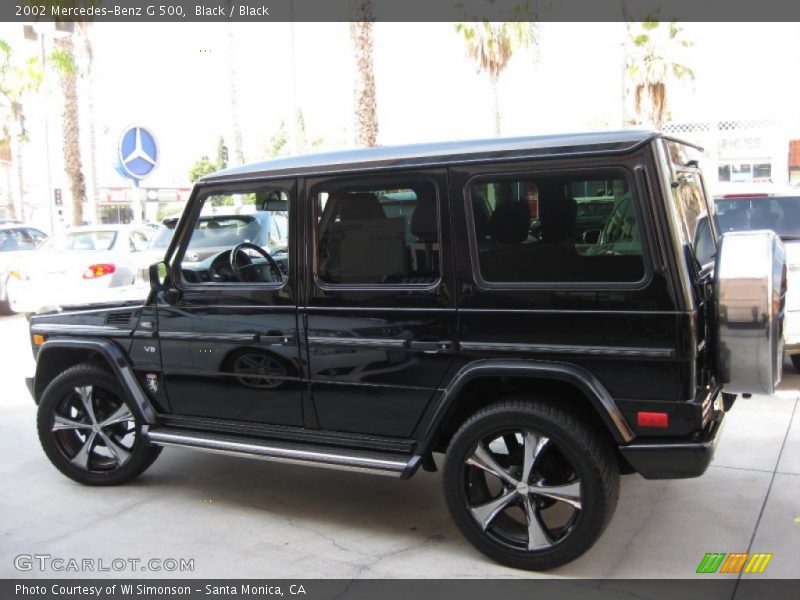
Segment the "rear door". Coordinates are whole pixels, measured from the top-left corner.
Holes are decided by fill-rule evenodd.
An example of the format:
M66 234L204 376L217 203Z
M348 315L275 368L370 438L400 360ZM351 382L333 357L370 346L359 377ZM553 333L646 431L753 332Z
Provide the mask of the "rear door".
M308 372L319 426L324 429L409 438L454 356L455 312L446 171L431 171L406 171L383 175L308 180L307 186L308 225L306 303L302 311L306 320Z

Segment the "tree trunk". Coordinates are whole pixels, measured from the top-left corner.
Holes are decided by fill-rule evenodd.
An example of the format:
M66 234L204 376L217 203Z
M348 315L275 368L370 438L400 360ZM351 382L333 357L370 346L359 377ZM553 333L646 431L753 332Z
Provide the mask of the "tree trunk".
M498 82L498 76L494 75L490 75L493 98L493 104L494 124L495 134L498 138L501 134L501 120L499 103Z
M356 15L357 21L350 22L350 32L354 47L357 72L357 79L355 88L356 118L356 135L358 144L369 147L376 146L378 129L375 85L373 65L373 27L372 4L371 0L361 0L356 7Z
M93 65L93 49L90 36L90 22L79 24L83 42L84 70L86 74L85 85L86 113L88 128L88 148L89 152L88 161L88 174L90 195L89 208L90 213L88 216L93 222L97 222L97 205L100 195L97 173L96 146L96 135L94 113L94 88Z
M231 153L233 160L231 166L243 165L245 161L243 150L242 132L239 120L238 105L237 73L236 68L235 42L232 25L228 22L227 26L228 81L228 85L230 109L231 121Z
M62 69L60 77L63 99L62 121L63 133L63 150L65 171L69 182L73 205L72 216L72 224L77 225L83 224L83 205L86 194L85 182L82 170L79 131L79 122L76 69ZM71 59L72 65L75 64L74 42L71 36L65 36L55 40L55 46Z

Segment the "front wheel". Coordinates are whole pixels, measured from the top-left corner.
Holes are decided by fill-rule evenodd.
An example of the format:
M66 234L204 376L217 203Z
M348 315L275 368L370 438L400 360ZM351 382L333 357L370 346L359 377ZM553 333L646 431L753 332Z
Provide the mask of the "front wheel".
M615 511L619 490L619 473L611 445L605 438L551 402L519 398L503 401L484 408L464 423L452 439L445 461L444 472L445 498L452 517L464 536L479 550L494 560L511 567L536 570L553 568L570 562L588 550L600 536Z
M141 433L142 423L115 377L107 371L93 364L84 363L71 367L59 375L48 385L41 398L38 413L38 432L41 444L50 461L66 476L80 483L90 485L114 485L124 483L138 476L151 465L162 449L150 444Z

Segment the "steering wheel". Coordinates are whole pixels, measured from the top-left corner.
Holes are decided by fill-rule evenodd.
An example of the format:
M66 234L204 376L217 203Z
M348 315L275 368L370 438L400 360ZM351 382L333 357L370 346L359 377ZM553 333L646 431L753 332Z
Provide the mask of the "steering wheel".
M245 272L251 269L258 268L263 265L251 262L247 254L243 252L246 249L253 250L265 258L271 269L277 281L282 280L283 276L282 272L277 262L273 259L269 253L259 246L255 244L247 242L243 242L235 246L230 252L230 267L235 277L241 282L248 282L249 280L245 278ZM244 256L249 262L240 265L237 256Z

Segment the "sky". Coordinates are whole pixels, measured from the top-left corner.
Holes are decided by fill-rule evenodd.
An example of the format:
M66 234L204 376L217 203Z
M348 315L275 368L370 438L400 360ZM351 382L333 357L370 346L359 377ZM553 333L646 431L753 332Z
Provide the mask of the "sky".
M220 134L230 140L229 63L235 63L238 108L247 162L266 158L270 139L283 119L290 122L294 106L303 112L309 137L322 138L324 150L354 146L354 69L348 23L179 23L132 24L94 23L94 115L100 185L127 187L127 182L112 169L117 142L126 125L137 124L150 128L158 139L162 161L146 185L187 187L189 166L204 154L214 158ZM375 65L380 145L493 136L492 95L487 75L478 73L452 23L376 23L375 28ZM622 23L541 23L537 29L537 48L517 53L501 77L499 91L504 135L526 135L595 129L617 129L622 125L623 66L625 27ZM672 87L671 108L674 120L776 117L796 128L800 119L800 23L741 23L721 24L688 23L683 25L694 46L687 55L697 79ZM60 161L59 105L56 84L51 78L49 97L28 102L29 153L44 156L42 140L46 121L50 139L51 181L66 188ZM1 24L0 37L19 35L20 25ZM34 187L43 179L33 172L28 179ZM233 49L228 46L228 26L233 36Z

